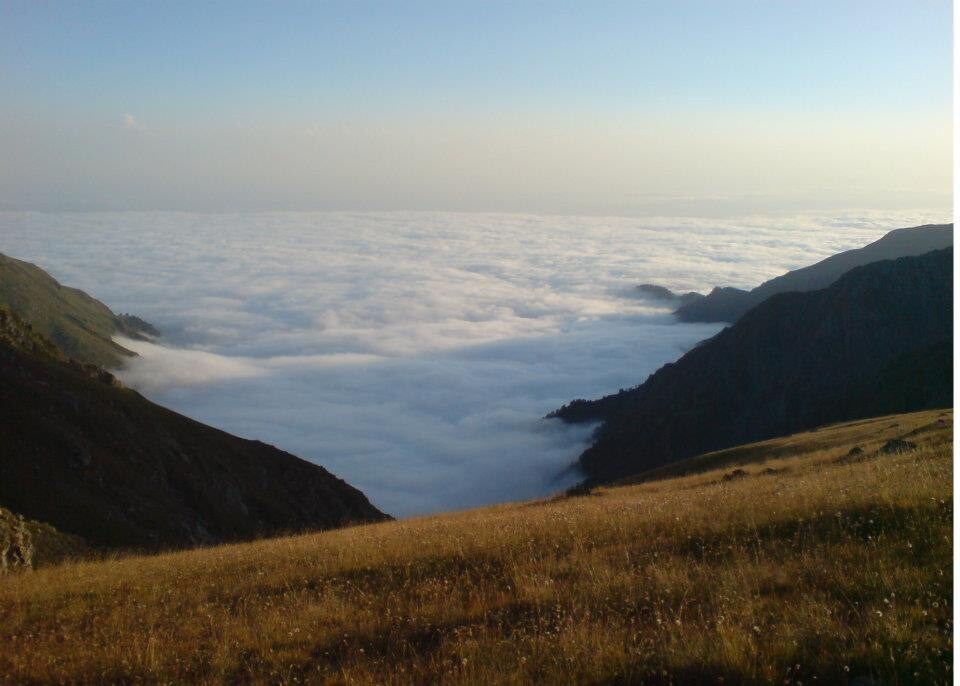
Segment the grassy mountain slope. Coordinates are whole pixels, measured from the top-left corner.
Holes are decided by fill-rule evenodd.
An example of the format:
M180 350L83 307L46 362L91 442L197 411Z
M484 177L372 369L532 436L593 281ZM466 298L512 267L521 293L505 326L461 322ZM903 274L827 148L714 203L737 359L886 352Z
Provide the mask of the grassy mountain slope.
M0 308L0 487L0 505L30 519L46 523L100 547L167 548L324 528L385 519L363 494L320 467L258 441L242 440L151 403L135 392L121 387L107 371L68 358L15 314Z
M789 292L804 292L826 288L851 269L878 261L895 259L906 256L918 256L934 250L944 249L953 246L953 224L931 225L893 230L878 240L864 247L835 254L813 265L793 271L767 281L750 291L732 288L717 288L703 298L689 300L677 309L676 314L681 321L694 322L734 322L749 310L775 294Z
M520 504L209 549L96 563L71 563L9 578L0 587L0 682L326 683L615 683L692 684L847 683L864 676L883 684L950 683L952 642L952 411L885 417L747 448L735 462L745 474L731 479L731 464L679 478L597 490L590 496ZM883 444L897 437L917 445L908 452L883 453Z
M712 450L791 433L829 422L880 414L952 405L952 253L952 249L866 265L850 271L826 290L778 294L756 307L731 326L653 374L642 385L596 401L576 400L553 414L569 422L599 420L603 422L580 462L593 481L612 481Z
M44 271L35 265L0 254L0 305L13 310L30 322L35 330L50 339L68 355L84 362L91 363L107 368L119 368L125 358L135 354L114 342L111 337L117 333L135 337L144 334L156 335L156 331L144 321L129 315L115 315L106 305L77 289L63 286Z

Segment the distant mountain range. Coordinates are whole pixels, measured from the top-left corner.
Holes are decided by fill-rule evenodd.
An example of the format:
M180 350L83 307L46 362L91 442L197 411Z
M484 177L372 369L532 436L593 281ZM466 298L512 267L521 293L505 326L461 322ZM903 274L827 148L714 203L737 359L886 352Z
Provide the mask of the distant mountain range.
M852 269L824 289L774 294L739 317L737 322L649 377L642 385L598 400L576 400L550 415L570 422L600 421L593 444L581 456L580 463L592 482L610 481L709 451L787 434L829 422L952 405L952 249L940 249L921 256L876 262ZM944 238L942 226L894 232L871 247L867 253L851 251L773 281L763 292L795 284L805 287L823 280L830 271L894 244L913 250L912 236Z
M715 287L707 296L697 293L675 294L664 287L652 284L643 284L637 288L641 294L663 300L675 300L678 306L675 313L680 320L686 322L734 322L750 309L777 293L810 291L827 287L850 269L877 261L924 254L931 251L951 247L953 243L953 224L941 224L899 229L890 232L875 242L863 247L839 253L810 266L790 272L770 280L749 291L732 287Z
M264 443L238 438L162 408L123 386L113 374L97 365L103 360L120 360L129 353L108 338L116 331L131 335L156 333L149 324L134 317L114 315L106 306L78 290L63 287L36 266L0 256L0 303L18 303L20 308L0 307L0 506L35 522L38 533L46 524L99 548L161 549L233 540L388 519L362 493L320 467Z

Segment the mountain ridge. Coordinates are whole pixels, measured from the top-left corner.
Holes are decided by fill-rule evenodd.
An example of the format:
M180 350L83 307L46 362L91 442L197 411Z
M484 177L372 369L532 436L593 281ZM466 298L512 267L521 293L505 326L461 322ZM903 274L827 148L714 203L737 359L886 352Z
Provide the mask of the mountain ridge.
M0 459L0 504L16 513L80 537L94 545L107 548L161 549L246 539L291 532L322 529L387 519L362 493L321 467L261 442L238 438L151 403L134 391L91 376L89 371L49 356L34 355L0 339L0 443L6 448Z
M768 280L751 290L728 287L715 287L708 295L687 294L676 310L675 314L682 322L735 322L750 309L775 294L786 292L801 292L825 288L851 269L874 262L908 256L915 256L953 245L953 224L929 224L892 230L879 239L865 246L837 253L818 262Z
M136 353L115 342L112 337L117 333L136 339L155 337L160 333L151 324L131 314L116 314L102 302L79 289L63 285L37 265L0 254L0 306L5 306L29 321L33 329L45 336L72 358L106 368L115 369L122 367L126 359L135 357Z
M607 482L701 453L802 430L814 425L877 414L952 405L952 248L854 268L825 290L776 294L745 314L739 321L657 371L637 387L593 401L577 400L548 415L569 422L600 421L593 444L579 457L590 481Z
M53 317L40 317L40 326L29 316L46 310L28 306L25 313L0 303L0 506L35 523L30 526L51 541L53 528L64 541L78 537L94 548L152 550L190 546L388 520L362 493L321 467L261 442L238 438L152 403L124 385L105 368L69 355L44 334ZM68 289L67 305L80 305L99 315L101 323L151 335L152 326L131 315L115 315L104 305L81 292ZM5 290L11 283L9 268L0 280L0 302L20 300L26 292ZM52 289L66 289L48 276L43 282Z

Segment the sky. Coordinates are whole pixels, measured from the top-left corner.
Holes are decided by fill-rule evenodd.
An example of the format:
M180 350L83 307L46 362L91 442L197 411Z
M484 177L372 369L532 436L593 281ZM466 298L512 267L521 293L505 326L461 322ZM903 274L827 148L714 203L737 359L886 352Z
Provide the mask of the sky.
M723 215L860 208L891 209L951 206L951 3L947 1L802 1L522 2L45 2L0 0L0 209L241 211L248 210L435 210L627 215Z

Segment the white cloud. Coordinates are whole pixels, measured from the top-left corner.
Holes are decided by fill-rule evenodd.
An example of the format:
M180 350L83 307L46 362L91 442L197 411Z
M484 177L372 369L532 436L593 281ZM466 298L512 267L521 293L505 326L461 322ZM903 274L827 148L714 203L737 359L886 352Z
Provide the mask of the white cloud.
M141 122L136 119L132 114L124 113L123 116L123 124L125 128L138 131L146 131L147 127Z
M164 330L160 344L124 341L142 353L122 374L124 380L162 404L229 431L268 442L322 464L365 491L383 510L404 515L544 495L575 481L576 474L559 475L585 446L590 430L540 419L545 413L573 398L595 396L633 385L719 328L713 325L677 325L663 305L631 297L636 283L651 282L686 291L721 284L748 286L846 248L863 245L895 227L944 219L933 212L763 217L710 221L685 218L638 219L430 213L308 213L214 214L160 213L0 214L0 251L38 263L64 282L85 289L117 310L138 313Z
M229 357L205 351L168 347L150 342L133 340L118 335L117 342L125 347L138 353L140 357L124 371L124 382L134 387L148 388L154 391L207 385L228 381L266 376L269 372L252 360L240 357Z

